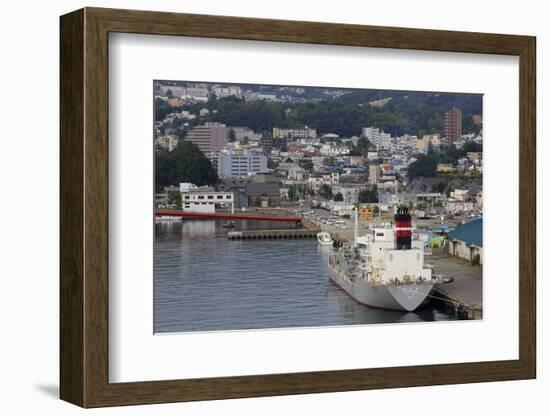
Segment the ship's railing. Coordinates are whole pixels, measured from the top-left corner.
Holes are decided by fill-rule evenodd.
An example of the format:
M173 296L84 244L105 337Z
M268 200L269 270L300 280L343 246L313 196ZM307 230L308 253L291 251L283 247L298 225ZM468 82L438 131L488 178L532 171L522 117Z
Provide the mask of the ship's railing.
M397 279L397 278L392 279L383 281L381 280L377 280L371 277L367 281L368 285L374 287L397 287L413 285L427 285L440 284L451 283L455 279L450 276L437 275L429 279L422 277L408 279L407 281Z

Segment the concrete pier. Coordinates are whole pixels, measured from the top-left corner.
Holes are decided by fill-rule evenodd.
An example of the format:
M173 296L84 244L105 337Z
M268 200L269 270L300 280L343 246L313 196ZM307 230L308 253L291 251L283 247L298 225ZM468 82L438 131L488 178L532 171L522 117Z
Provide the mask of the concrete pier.
M434 264L434 273L453 276L454 280L452 283L440 284L435 285L434 290L434 296L445 299L448 306L456 308L459 313L463 313L467 315L468 319L482 319L482 266L472 265L467 261L454 256L447 255L440 249L434 249L432 256L426 256L426 261Z
M267 230L257 230L235 231L228 232L227 236L229 240L237 240L260 239L285 239L308 238L315 238L318 230L305 229L300 229Z

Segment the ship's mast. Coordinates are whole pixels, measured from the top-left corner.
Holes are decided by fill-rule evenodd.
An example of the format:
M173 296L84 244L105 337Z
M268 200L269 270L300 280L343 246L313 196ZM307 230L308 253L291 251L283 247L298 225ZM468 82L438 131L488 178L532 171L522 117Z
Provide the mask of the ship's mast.
M354 246L357 246L358 236L358 209L359 208L355 207L354 227Z
M378 215L379 223L381 223L381 213L380 196L380 191L377 187L377 193L378 201L377 206L378 204Z

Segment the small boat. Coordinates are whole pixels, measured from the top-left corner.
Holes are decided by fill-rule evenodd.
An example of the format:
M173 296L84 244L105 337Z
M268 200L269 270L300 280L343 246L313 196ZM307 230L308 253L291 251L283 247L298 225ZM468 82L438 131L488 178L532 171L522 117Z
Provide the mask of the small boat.
M333 245L333 241L330 234L329 233L325 231L322 231L316 234L318 242L321 245L328 246L328 245L332 246Z
M233 221L228 221L222 224L223 229L224 228L235 228L235 222Z

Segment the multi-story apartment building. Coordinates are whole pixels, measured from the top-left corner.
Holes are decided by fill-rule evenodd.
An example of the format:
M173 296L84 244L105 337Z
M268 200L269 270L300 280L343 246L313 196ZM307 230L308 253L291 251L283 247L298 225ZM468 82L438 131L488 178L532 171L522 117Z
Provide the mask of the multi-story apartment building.
M220 153L218 160L218 174L222 177L228 178L243 177L249 176L250 174L262 172L267 172L267 158L265 155L253 153Z
M269 155L273 149L282 149L287 148L288 144L287 138L274 138L268 135L263 135L260 139L260 146L263 150L265 155Z
M160 88L160 93L164 95L168 95L168 91L170 91L174 97L181 97L185 94L186 88L187 87L182 86L164 85L160 85L159 90Z
M345 146L338 146L331 144L323 144L320 149L320 153L322 156L331 157L341 156L348 155L350 154L350 150L349 147Z
M280 138L293 139L314 139L317 137L317 133L316 129L312 129L307 127L301 128L292 129L282 128L276 128L278 127L273 128L273 138L276 139Z
M227 134L226 125L218 122L206 122L205 124L196 126L188 133L185 139L197 145L203 153L214 152L218 152L226 145L226 136Z
M445 113L445 138L448 144L454 142L460 138L462 134L462 112L458 107L453 107L451 110Z
M440 147L440 136L437 132L436 134L423 135L422 138L417 138L412 141L417 151L426 153L429 150L430 146L435 147Z
M242 91L240 87L238 86L233 86L229 85L231 86L213 86L212 91L218 98L223 97L234 96L241 97L242 95Z
M241 127L236 126L232 127L227 127L228 133L228 138L231 130L232 130L235 136L235 140L240 141L242 141L247 138L251 141L258 141L261 139L262 135L258 133L255 133L254 131L247 127Z
M339 183L339 173L335 172L330 173L328 172L326 173L313 173L308 179L308 184L309 188L317 192L322 184L331 186Z
M179 86L165 85L161 85L160 90L161 94L168 95L168 91L172 92L172 96L177 98L181 98L185 100L196 101L200 101L204 102L208 101L208 89L205 87L195 87Z
M366 137L369 141L376 146L377 150L384 149L389 149L391 144L391 136L389 133L385 133L378 128L372 127L364 127L362 130L362 135Z

